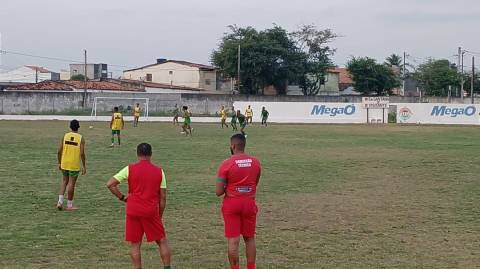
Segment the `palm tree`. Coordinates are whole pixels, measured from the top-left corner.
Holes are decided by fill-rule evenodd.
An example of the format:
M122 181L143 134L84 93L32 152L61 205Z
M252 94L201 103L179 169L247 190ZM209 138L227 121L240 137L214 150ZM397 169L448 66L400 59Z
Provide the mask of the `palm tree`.
M389 66L390 67L394 66L401 67L402 65L402 57L396 54L393 54L386 58L385 64Z

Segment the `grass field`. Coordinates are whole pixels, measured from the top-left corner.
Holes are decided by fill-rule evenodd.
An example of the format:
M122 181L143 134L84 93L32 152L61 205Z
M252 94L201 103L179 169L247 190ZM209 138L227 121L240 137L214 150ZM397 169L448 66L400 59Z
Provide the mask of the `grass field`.
M258 229L258 268L480 268L480 128L468 127L314 125L273 125L266 128L248 127L248 151L261 159L264 168L258 199L260 210ZM194 138L185 138L170 124L145 124L136 129L126 126L122 148L109 149L109 131L105 123L94 123L95 129L88 129L88 123L83 123L80 132L86 137L88 174L78 180L76 201L81 210L72 213L56 211L55 206L61 176L56 165L56 148L67 126L65 122L0 122L0 268L130 268L128 248L123 242L124 211L122 204L109 193L105 186L106 180L124 166L135 159L135 146L140 142L150 142L154 148L154 160L165 169L169 182L169 191L165 221L174 254L173 268L227 268L222 222L219 212L219 201L214 195L215 174L219 163L229 156L228 139L232 133L215 125L196 125ZM160 262L154 245L144 244L144 268L160 268Z

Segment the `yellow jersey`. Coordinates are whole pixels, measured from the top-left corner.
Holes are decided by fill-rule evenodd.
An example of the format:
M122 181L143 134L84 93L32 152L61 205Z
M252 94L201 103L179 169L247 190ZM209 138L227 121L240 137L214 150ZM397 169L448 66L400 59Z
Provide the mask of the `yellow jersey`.
M111 128L113 130L121 130L123 127L123 118L122 113L121 113L118 112L113 114L113 120Z
M225 110L223 109L220 111L221 119L226 119L227 118L227 114Z
M61 169L71 171L80 171L81 159L81 152L80 148L82 137L79 133L69 132L64 135L63 143L62 148Z
M141 108L139 107L134 107L134 116L135 116L139 117L141 113Z
M247 113L245 113L247 117L252 117L253 115L253 109L248 109L247 107L246 112Z

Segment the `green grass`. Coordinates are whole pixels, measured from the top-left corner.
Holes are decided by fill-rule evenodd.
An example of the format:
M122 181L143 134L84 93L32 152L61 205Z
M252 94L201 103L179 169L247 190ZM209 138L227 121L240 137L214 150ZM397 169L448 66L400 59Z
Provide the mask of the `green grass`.
M262 161L264 171L258 196L260 211L258 227L258 268L477 268L480 263L480 168L478 155L480 151L480 129L472 127L310 125L272 125L265 129L258 126L248 127L248 151ZM222 222L219 211L219 200L214 196L215 173L220 162L229 156L228 139L231 132L216 125L196 124L194 138L184 138L171 124L143 124L138 128L128 127L123 133L123 146L109 150L110 134L106 123L95 123L93 129L88 129L88 123L83 123L81 131L87 142L88 174L78 180L76 199L81 210L73 213L59 212L54 209L61 175L56 166L56 148L67 126L64 121L26 122L0 121L0 268L130 268L127 245L123 243L124 210L122 204L109 193L105 186L106 181L123 166L135 160L135 145L141 142L150 142L154 148L154 160L164 168L168 177L169 191L165 221L167 232L174 252L173 261L174 268L227 268ZM160 268L160 260L153 245L146 243L143 247L144 268Z

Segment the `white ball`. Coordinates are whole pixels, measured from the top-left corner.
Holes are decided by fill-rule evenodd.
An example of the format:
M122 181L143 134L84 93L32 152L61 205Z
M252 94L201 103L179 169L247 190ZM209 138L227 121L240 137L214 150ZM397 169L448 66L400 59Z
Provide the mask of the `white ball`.
M93 126L89 126L90 130L91 129L95 128Z

